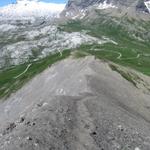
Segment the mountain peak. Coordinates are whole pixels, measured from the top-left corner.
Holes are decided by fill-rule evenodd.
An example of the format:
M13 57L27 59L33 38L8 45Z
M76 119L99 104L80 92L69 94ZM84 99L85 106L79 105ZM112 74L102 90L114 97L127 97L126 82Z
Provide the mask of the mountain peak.
M0 16L4 18L13 18L28 17L47 17L49 18L54 17L58 17L60 12L64 9L65 5L66 4L61 4L49 3L41 2L37 0L16 0L18 1L14 4L11 4L7 6L0 8Z
M65 10L62 14L67 17L73 17L78 15L79 16L78 14L84 11L85 14L85 11L89 10L89 8L100 9L111 9L118 8L118 9L126 12L128 8L132 12L139 12L150 13L150 0L69 0L66 6Z

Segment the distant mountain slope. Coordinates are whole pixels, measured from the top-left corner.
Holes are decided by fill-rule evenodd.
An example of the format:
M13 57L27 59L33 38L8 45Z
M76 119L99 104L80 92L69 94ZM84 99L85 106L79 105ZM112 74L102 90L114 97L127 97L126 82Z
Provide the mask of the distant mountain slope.
M150 1L148 0L69 0L65 8L65 9L62 14L67 17L73 17L81 13L83 16L83 13L88 12L88 10L97 9L111 9L111 12L118 10L119 10L118 13L121 12L127 13L127 12L132 14L133 12L136 13L150 13Z
M7 6L0 8L0 18L3 17L4 17L4 19L10 18L8 19L16 19L16 18L20 19L20 17L38 17L45 17L49 18L54 17L59 17L59 13L64 9L65 5L66 4L59 4L49 3L41 2L33 0L18 0L15 4L11 4Z
M66 31L71 32L77 31L79 32L83 30L87 31L87 33L91 35L99 38L104 37L108 37L117 43L117 45L104 44L103 46L98 45L94 45L80 48L80 49L95 55L102 59L108 59L117 63L132 67L150 76L150 48L150 14L144 10L146 6L149 7L148 5L149 1L129 0L121 0L117 1L113 0L108 1L90 0L85 1L83 0L80 1L70 0L66 6L65 10L60 14L66 18L66 22L62 24L62 28ZM122 54L122 59L119 58L120 54ZM114 56L117 55L117 57ZM86 2L86 7L85 5Z

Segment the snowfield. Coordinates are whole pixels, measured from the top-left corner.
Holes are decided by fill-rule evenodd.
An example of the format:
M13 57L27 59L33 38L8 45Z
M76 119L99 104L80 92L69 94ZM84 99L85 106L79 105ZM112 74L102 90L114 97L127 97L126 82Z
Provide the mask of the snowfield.
M48 18L59 17L59 13L64 9L65 5L66 4L60 4L48 3L42 2L35 0L18 0L16 4L11 4L7 6L0 8L0 16L3 18L9 18L7 19L13 18L18 19L26 17L30 18L35 17L44 17Z
M150 14L150 0L149 0L145 2L144 2Z
M99 4L97 8L100 9L104 9L113 8L117 8L117 7L110 3L107 3L107 0L103 1L105 2Z

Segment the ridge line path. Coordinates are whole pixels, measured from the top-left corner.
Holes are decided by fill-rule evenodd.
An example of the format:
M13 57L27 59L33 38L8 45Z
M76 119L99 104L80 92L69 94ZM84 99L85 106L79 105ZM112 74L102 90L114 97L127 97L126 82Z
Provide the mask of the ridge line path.
M14 77L16 79L26 73L32 64L29 64L25 70L20 74Z
M135 57L122 58L122 54L119 52L114 51L110 50L106 50L98 49L90 49L92 50L99 51L103 51L110 52L120 55L116 58L122 60L127 60L141 58L139 57L143 55L144 56L143 54L137 54L137 56ZM149 57L150 55L146 56Z
M141 54L137 54L137 56L135 57L123 58L120 59L122 60L127 60L141 58L139 57L143 55Z
M61 50L58 50L59 54L60 52L60 57L62 57L62 53Z
M120 55L116 58L119 59L121 59L122 55L120 52L118 52L110 50L106 50L98 49L94 49L95 51L103 51L110 52ZM93 49L92 49L92 50L93 50Z

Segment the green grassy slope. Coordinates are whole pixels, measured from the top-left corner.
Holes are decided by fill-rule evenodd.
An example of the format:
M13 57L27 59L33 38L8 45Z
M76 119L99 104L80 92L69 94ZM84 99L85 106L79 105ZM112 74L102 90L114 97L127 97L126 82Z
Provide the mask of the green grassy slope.
M147 75L150 75L150 22L146 22L132 19L130 19L125 15L122 19L110 17L107 15L102 14L97 10L98 17L94 19L88 20L88 18L81 20L72 20L62 25L60 25L60 29L64 31L71 32L81 31L86 30L88 34L101 39L105 36L119 44L109 43L102 44L82 45L74 50L76 51L75 56L76 58L83 57L89 55L93 55L97 58L105 60L109 60L121 65L127 66L137 70ZM29 64L30 63L26 63L21 65L15 66L0 73L0 98L9 96L13 92L14 92L35 76L37 74L41 72L45 69L52 64L69 56L70 56L70 50L65 50L61 58L59 53L52 54L44 59L35 62L31 62L30 61L31 65L26 72L17 78L15 78L26 70Z
M30 64L26 63L21 65L15 66L2 72L0 72L0 98L9 96L12 92L14 92L18 89L20 88L27 82L31 79L37 74L41 72L48 67L54 63L61 60L66 58L66 57L70 56L70 51L68 50L64 50L61 57L59 53L52 54L41 60L34 62L32 62L30 67L25 73L20 76L17 76L24 72L27 67Z
M90 54L95 55L97 58L110 60L116 63L133 68L147 75L150 75L150 26L150 22L145 22L142 20L138 20L130 19L125 16L122 18L115 18L107 16L108 15L101 14L98 12L99 13L97 18L89 21L88 19L82 20L72 20L65 24L61 25L62 30L64 30L68 32L87 30L89 34L95 37L101 38L104 36L109 38L114 41L118 43L117 45L112 43L107 43L100 45L82 45L79 49L78 47L78 51L80 51L80 56L81 54L81 50L83 53L83 51ZM121 54L121 58L118 58L120 54Z

